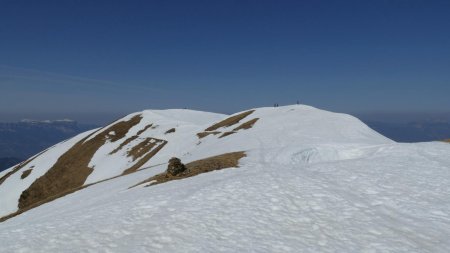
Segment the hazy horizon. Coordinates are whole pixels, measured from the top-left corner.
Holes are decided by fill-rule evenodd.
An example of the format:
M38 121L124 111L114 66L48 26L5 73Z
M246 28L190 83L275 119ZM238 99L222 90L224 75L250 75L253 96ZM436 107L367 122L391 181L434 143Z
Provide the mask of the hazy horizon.
M355 115L394 114L409 118L426 114L434 115L445 114L450 111L450 57L450 14L450 2L442 1L285 1L281 3L274 1L165 1L161 2L145 1L114 2L106 1L45 1L33 2L3 1L0 12L0 121L14 121L23 118L49 119L60 118L72 118L81 122L104 123L129 113L145 109L184 108L224 113L232 113L253 107L300 103L327 110Z
M53 120L70 119L82 124L86 124L103 125L120 118L131 113L148 109L184 109L182 108L144 108L136 111L122 112L103 112L81 113L72 112L64 113L0 113L0 122L5 123L18 122L25 119L38 120ZM450 111L446 112L351 112L333 111L340 113L346 113L357 117L363 121L373 121L397 123L424 122L437 122L441 121L446 122L450 122ZM236 113L238 111L212 111L217 113L230 114ZM194 110L207 111L206 109L196 108L186 108ZM332 108L318 108L321 109L326 109L332 111Z

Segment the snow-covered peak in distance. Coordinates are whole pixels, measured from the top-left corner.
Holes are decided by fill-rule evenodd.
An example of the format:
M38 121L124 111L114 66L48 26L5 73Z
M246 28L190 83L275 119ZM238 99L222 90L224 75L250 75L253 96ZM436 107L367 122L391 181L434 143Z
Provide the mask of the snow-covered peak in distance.
M19 165L0 173L0 216L14 217L0 224L0 239L8 250L49 250L68 251L67 244L56 238L48 246L35 244L38 234L47 233L47 237L55 237L59 231L67 231L65 236L73 239L79 232L87 236L74 239L73 244L77 250L92 251L99 245L106 250L140 252L157 251L210 252L219 249L230 252L243 251L271 252L294 250L330 251L337 249L348 251L411 249L440 250L449 249L449 244L442 241L435 247L441 233L450 231L446 210L450 210L449 201L442 201L450 188L449 159L450 145L442 143L404 144L396 143L377 133L353 116L330 112L304 105L257 108L227 115L181 109L163 110L147 110L131 114L102 128L92 130L49 148ZM178 157L189 169L189 177L170 182L171 177L163 174L171 157ZM115 231L119 239L112 245L101 231ZM27 238L35 238L16 243L18 234L2 231L19 231ZM54 232L44 232L45 227L57 228ZM212 170L238 167L238 169ZM431 207L432 213L423 211Z

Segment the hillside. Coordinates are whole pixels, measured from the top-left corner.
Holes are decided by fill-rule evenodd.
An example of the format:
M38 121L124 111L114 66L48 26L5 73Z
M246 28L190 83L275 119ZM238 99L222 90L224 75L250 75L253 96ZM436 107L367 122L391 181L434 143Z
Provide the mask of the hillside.
M0 224L0 240L5 251L41 252L54 251L175 252L249 251L264 252L310 251L314 252L345 251L445 252L450 250L450 243L445 239L450 232L449 212L450 202L446 199L450 193L450 146L440 143L398 144L380 135L352 116L325 111L302 105L295 105L273 108L256 108L228 116L219 114L186 110L147 110L129 115L105 127L89 131L49 148L19 165L0 173L0 215L9 218ZM178 157L187 166L187 172L178 176L163 174L171 157Z

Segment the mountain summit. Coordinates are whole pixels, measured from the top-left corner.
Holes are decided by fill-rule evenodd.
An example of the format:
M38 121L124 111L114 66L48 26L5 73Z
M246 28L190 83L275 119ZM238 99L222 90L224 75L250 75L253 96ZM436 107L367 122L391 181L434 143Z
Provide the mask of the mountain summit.
M450 193L450 146L441 142L410 144L396 143L372 130L356 118L349 115L329 112L303 105L294 105L272 108L257 108L229 115L187 110L147 110L131 114L104 127L86 132L56 145L5 171L0 173L0 214L6 222L0 223L0 240L7 251L86 251L99 249L107 251L148 252L273 251L349 251L380 250L445 252L450 246L444 237L450 233L449 215L450 203L446 199ZM166 172L169 160L174 161L169 167L174 171Z

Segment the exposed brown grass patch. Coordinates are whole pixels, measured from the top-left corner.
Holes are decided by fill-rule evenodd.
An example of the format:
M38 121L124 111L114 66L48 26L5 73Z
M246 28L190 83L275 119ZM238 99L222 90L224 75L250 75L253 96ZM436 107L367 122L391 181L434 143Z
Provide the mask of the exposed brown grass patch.
M142 115L136 115L129 120L127 121L122 121L115 124L107 129L98 135L103 135L104 133L108 133L112 131L115 132L115 135L107 135L109 136L111 141L114 142L118 140L123 138L127 133L129 129L138 124L139 124L142 119Z
M30 174L32 171L32 169L28 169L28 170L23 171L21 177L21 179L25 179L29 174L30 176Z
M133 159L133 161L145 154L151 150L156 146L161 144L165 141L161 140L152 138L146 138L146 139L135 146L131 148L132 149L128 151L128 156L131 156Z
M236 131L229 131L224 133L220 136L218 137L221 138L222 138L232 134L236 133Z
M191 162L185 165L187 168L185 172L178 174L174 176L165 172L154 176L150 178L135 185L136 186L142 184L151 182L151 184L146 186L164 183L169 181L182 179L195 176L204 173L210 172L215 170L219 170L227 168L238 167L239 160L247 155L242 151L240 152L236 152L228 153L199 160Z
M65 153L59 157L56 163L42 176L33 182L28 189L22 192L19 201L19 209L23 209L58 195L78 188L82 186L89 175L93 170L88 165L96 151L109 139L114 142L124 137L130 128L139 123L142 118L139 114L127 121L122 121L115 124L90 139L89 138L92 134L86 137L77 143ZM114 130L114 135L108 134Z
M254 110L250 110L230 117L215 124L204 130L207 131L213 131L218 129L219 128L224 127L228 127L236 124L241 120L248 116L249 115L254 112Z
M127 145L136 139L144 132L153 125L151 124L149 124L139 131L138 131L136 135L130 137L123 142L115 149L109 153L111 155L116 153L120 150L125 146Z
M445 140L442 141L445 142L450 143L450 139L447 139Z
M255 111L253 110L249 110L251 111L244 112L233 116L219 122L205 129L205 132L197 133L197 135L200 139L209 135L210 134L218 134L222 133L218 131L214 131L222 127L228 127L236 124L249 115ZM227 136L233 134L242 129L248 129L252 127L259 119L260 118L255 118L244 123L235 128L231 131L224 132L223 134L218 137L222 138Z
M164 140L160 140L152 138L147 138L150 139L155 140L153 147L149 149L147 149L148 145L141 144L145 146L146 152L141 152L140 151L139 156L143 156L141 155L145 154L142 158L131 167L127 169L123 172L123 175L135 172L136 171L149 160L161 150L167 143L168 142ZM152 150L149 152L147 151Z
M218 138L222 138L232 134L237 133L237 131L244 129L245 130L252 128L255 123L259 120L259 118L255 118L255 119L250 120L240 125L232 130L232 131L225 132Z
M201 172L201 173L233 167L237 167L240 159L246 156L245 151L240 151L238 152L232 152L210 157L203 159L194 161L187 164L186 163L186 167L195 175L196 172Z
M139 137L139 135L135 135L133 136L128 138L123 142L116 148L108 154L110 154L111 155L116 153L120 150L125 146L133 141Z
M174 128L172 128L168 130L164 133L167 134L172 133L176 131L176 129Z
M200 139L205 137L211 134L216 135L222 133L218 131L213 131L211 132L203 132L197 133L197 135Z
M152 124L148 124L150 125L146 125L142 130L138 131L136 135L140 136L138 135L140 135L154 125Z
M233 130L233 131L237 131L243 129L247 130L248 129L252 128L255 123L259 120L259 118L255 118L253 119L248 121L242 124L234 129Z

